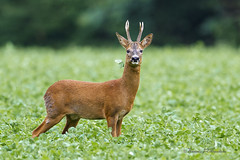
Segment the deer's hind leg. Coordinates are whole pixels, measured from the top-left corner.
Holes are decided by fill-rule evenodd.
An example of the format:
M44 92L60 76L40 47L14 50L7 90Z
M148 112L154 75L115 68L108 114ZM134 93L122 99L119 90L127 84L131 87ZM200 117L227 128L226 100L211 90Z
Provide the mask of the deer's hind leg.
M70 127L76 127L80 119L81 118L76 115L66 115L66 124L64 129L62 133L63 134L65 134L68 130Z
M32 133L32 138L37 137L42 133L44 133L54 126L55 125L60 122L65 115L64 114L60 114L55 117L53 118L47 116L40 126L35 129Z
M47 113L47 115L45 119L40 126L35 129L32 133L32 138L37 137L42 133L46 132L47 131L62 120L62 118L66 115L65 112L60 109L59 108L60 104L52 103L54 102L49 94L45 94L44 98L45 102L46 109Z

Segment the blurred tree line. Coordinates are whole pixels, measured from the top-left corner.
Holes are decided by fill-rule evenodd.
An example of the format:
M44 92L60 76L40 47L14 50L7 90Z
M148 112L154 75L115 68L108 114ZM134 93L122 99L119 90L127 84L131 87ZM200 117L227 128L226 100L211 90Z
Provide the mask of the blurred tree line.
M214 44L217 42L226 42L235 45L240 45L240 0L201 0L197 1L191 0L125 0L118 1L110 0L103 0L99 1L93 0L10 0L0 0L0 45L10 42L19 45L45 45L58 46L70 44L94 44L113 43L114 36L116 31L125 36L124 24L127 19L130 21L130 27L132 39L135 39L138 33L138 22L143 21L145 24L144 36L150 32L154 33L154 45L177 44L189 44L194 43L200 40L207 44Z

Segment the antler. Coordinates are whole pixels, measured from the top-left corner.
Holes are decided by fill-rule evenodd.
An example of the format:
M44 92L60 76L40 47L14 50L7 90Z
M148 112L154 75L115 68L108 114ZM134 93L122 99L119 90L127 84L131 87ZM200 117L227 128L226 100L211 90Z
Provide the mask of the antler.
M129 31L129 21L127 19L125 26L125 28L127 36L129 42L132 42Z
M144 23L143 22L139 22L140 27L139 34L137 38L137 42L140 42L142 34L144 27Z

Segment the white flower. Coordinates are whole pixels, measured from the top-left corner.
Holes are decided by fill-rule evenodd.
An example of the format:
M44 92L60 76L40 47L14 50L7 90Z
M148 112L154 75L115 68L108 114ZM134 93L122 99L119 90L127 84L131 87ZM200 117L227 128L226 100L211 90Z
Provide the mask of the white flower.
M123 62L121 59L116 59L115 62L119 64Z
M135 154L131 151L128 153L133 156Z

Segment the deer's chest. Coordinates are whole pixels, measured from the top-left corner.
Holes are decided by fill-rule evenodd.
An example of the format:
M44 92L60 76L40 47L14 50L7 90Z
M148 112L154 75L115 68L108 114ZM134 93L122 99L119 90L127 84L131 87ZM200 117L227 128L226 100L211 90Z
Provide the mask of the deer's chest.
M133 104L134 103L130 104L129 104L123 107L121 107L118 113L119 119L121 119L131 111Z
M119 113L118 117L120 118L118 119L122 119L128 112L127 110L121 110Z

